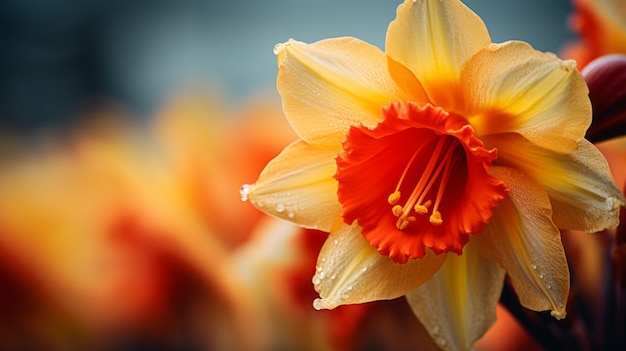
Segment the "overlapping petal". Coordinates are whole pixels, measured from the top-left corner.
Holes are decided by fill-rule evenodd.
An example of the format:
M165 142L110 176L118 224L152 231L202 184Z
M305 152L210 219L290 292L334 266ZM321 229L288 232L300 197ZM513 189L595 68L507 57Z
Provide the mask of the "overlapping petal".
M545 188L552 204L553 220L558 228L565 229L572 229L590 232L595 232L616 226L618 222L619 207L625 203L623 196L615 184L606 160L594 145L583 139L579 140L577 149L570 153L563 154L544 149L517 135L509 134L486 138L486 142L497 146L499 153L499 164L509 165L524 172Z
M312 145L306 142L299 140L286 147L279 155L268 164L250 190L249 197L254 206L263 211L277 217L289 220L304 227L329 231L334 220L341 215L341 206L337 199L337 183L332 177L336 170L334 158L337 152L334 148L317 145Z
M344 304L350 304L397 298L404 295L429 279L439 268L444 263L445 255L435 255L430 251L422 258L418 260L410 260L405 264L394 263L390 257L379 254L365 239L361 234L361 229L356 223L350 226L346 225L340 220L332 231L319 254L316 272L313 282L320 296L313 304L318 309L331 309Z
M420 85L408 84L398 85L390 75L388 65L395 67L397 63L389 62L387 57L379 48L354 38L345 37L324 40L311 44L307 44L293 40L277 45L275 51L278 57L279 71L277 81L277 87L282 99L284 113L297 134L304 140L311 142L318 142L316 138L334 135L334 141L340 141L351 124L375 125L381 118L381 109L392 101L405 100L425 101L425 95Z
M432 102L436 105L443 106L450 112L454 112L453 106L458 99L459 76L464 63L473 55L492 42L483 21L479 17L459 1L440 1L418 0L405 2L397 8L397 18L389 24L386 39L386 53L410 69L423 85Z
M479 338L492 326L496 319L496 306L502 290L505 272L497 262L488 259L480 255L476 240L471 242L464 247L463 255L448 254L447 260L437 273L428 281L413 291L407 294L407 299L412 309L416 315L442 349L451 350L470 350L474 342Z
M481 247L481 253L498 261L511 278L512 284L523 306L536 311L550 310L553 317L560 319L565 317L565 305L569 291L569 271L559 231L551 219L550 200L542 187L525 174L512 168L492 167L492 173L509 184L511 191L508 198L502 201L496 210L491 222L486 227L484 232L476 237Z
M537 145L556 151L571 151L577 147L577 141L583 137L591 122L591 105L587 95L588 91L585 81L576 69L574 61L561 61L554 54L538 52L526 43L513 41L502 44L493 44L470 59L461 74L466 104L466 115L476 130L477 135L482 136L492 134L512 132L519 133Z

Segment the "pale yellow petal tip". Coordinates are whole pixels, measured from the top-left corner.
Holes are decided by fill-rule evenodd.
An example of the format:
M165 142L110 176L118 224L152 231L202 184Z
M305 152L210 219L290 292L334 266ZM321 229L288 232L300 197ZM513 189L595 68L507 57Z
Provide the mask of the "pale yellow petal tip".
M330 302L329 300L321 298L318 298L313 301L313 307L317 310L327 309L328 310L334 309L337 305Z
M566 59L568 60L563 60L563 65L568 71L570 70L572 71L577 70L577 63L576 61L571 59Z
M558 320L561 320L566 318L566 312L564 311L551 311L551 316Z
M279 43L274 46L273 52L275 55L279 55L285 48L291 44L296 43L301 43L301 42L294 40L296 39L290 38L287 42Z

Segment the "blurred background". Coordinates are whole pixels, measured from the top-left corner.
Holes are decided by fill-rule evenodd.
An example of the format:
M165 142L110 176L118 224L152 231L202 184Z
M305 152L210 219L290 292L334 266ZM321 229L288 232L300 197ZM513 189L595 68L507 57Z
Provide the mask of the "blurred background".
M1 0L0 5L0 350L45 350L378 350L437 349L401 299L356 306L344 306L332 311L314 311L311 279L325 234L303 230L263 215L238 197L239 186L254 181L265 164L295 137L284 119L274 84L277 69L273 46L291 38L307 42L338 36L354 36L383 48L386 29L400 1L376 0L249 0L227 1L197 0ZM556 52L577 36L566 25L573 8L568 0L469 0L464 2L484 19L495 43L515 38L529 42L538 50ZM499 324L477 349L524 349L537 346L523 337L524 330L499 308Z
M216 89L226 100L236 103L262 89L272 92L276 71L275 58L272 51L275 44L293 38L307 42L338 36L355 36L383 48L387 25L395 16L395 7L402 1L380 0L326 0L310 1L274 0L260 1L250 0L228 1L198 0L26 0L2 0L0 7L0 126L21 129L30 129L44 125L52 125L66 121L97 99L113 99L142 116L150 116L163 99L175 91L192 86ZM525 40L539 50L556 52L575 35L566 27L566 18L572 12L569 0L540 1L467 0L466 4L484 19L495 43L511 39Z

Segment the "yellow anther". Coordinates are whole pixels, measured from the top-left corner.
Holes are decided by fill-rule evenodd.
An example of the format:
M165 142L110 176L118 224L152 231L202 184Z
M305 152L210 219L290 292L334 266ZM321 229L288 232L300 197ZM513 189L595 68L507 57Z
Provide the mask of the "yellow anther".
M390 205L394 205L397 204L401 196L400 192L399 191L395 191L389 195L388 198L388 202Z
M410 217L399 217L396 223L396 227L400 230L402 230L406 229L406 228L410 222L413 222L417 219L413 216L408 216Z
M428 208L424 205L422 205L416 204L414 207L415 212L419 214L424 214L428 213Z
M392 209L392 213L397 217L399 217L403 212L403 207L400 205L394 205Z
M443 223L442 217L439 211L434 211L431 216L430 215L429 221L431 224L439 226L440 225Z
M419 214L424 214L428 213L428 209L432 203L432 202L430 199L423 204L424 205L416 204L414 207L415 212Z

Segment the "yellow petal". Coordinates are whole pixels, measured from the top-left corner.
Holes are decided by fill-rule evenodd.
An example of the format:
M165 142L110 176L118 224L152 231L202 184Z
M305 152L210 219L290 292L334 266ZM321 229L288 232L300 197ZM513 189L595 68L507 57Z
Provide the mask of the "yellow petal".
M524 42L508 42L503 44L493 44L475 55L466 65L461 76L466 104L466 116L479 136L501 133L514 132L519 133L538 145L552 150L565 152L576 148L578 140L584 137L585 133L591 122L591 106L585 81L576 69L574 61L562 61L553 54L538 52Z
M531 176L534 180L545 188L552 204L553 220L558 228L579 230L589 232L595 232L616 226L619 222L619 208L626 201L614 181L607 163L603 155L598 151L596 147L584 139L579 140L577 149L568 154L556 153L539 147L517 135L510 134L485 138L486 142L497 147L499 154L498 163L510 165Z
M491 42L488 32L482 20L474 13L459 1L420 0L414 1L408 0L398 7L396 19L390 23L386 37L386 53L411 70L422 84L433 103L443 107L450 111L454 111L453 106L458 99L457 95L459 83L459 76L464 63L473 55Z
M581 230L587 232L598 232L618 225L620 209L626 202L623 195L614 181L607 163L604 157L594 145L584 139L579 142L579 148L565 158L565 169L561 175L570 175L566 177L554 177L548 189L553 208L553 219L559 228Z
M398 87L389 73L387 57L381 50L374 46L354 38L335 38L307 44L293 40L277 45L275 51L278 57L278 67L277 87L282 99L284 112L295 131L302 139L313 142L320 136L335 134L335 140L340 141L351 125L361 123L373 127L382 117L382 107L393 101L411 99L411 94ZM420 90L413 88L413 93Z
M271 161L261 173L256 183L248 188L247 195L254 206L265 212L290 221L307 228L329 231L334 220L341 215L341 206L337 198L337 181L332 177L337 169L334 158L338 150L334 148L309 144L303 141L299 140L286 147L276 158Z
M565 318L565 306L569 292L569 271L559 231L552 222L550 202L544 190L528 176L511 168L491 167L493 175L507 182L510 188L509 196L501 202L495 211L491 221L485 228L484 233L475 236L481 244L482 254L490 256L502 265L511 279L512 284L522 305L536 311L552 310L551 315L558 319Z
M505 273L498 263L480 255L476 241L471 240L464 248L462 255L448 254L447 260L437 273L428 281L407 295L407 299L412 309L421 322L441 348L447 350L470 350L476 340L482 336L494 323L496 319L496 308L502 289Z
M422 259L411 260L405 264L394 263L389 257L379 254L376 249L370 246L361 233L361 228L356 223L350 226L340 222L331 232L319 255L316 271L313 281L314 285L321 297L313 302L316 309L332 309L340 305L391 299L403 296L430 278L442 264L445 258L442 254L438 256L429 251Z

